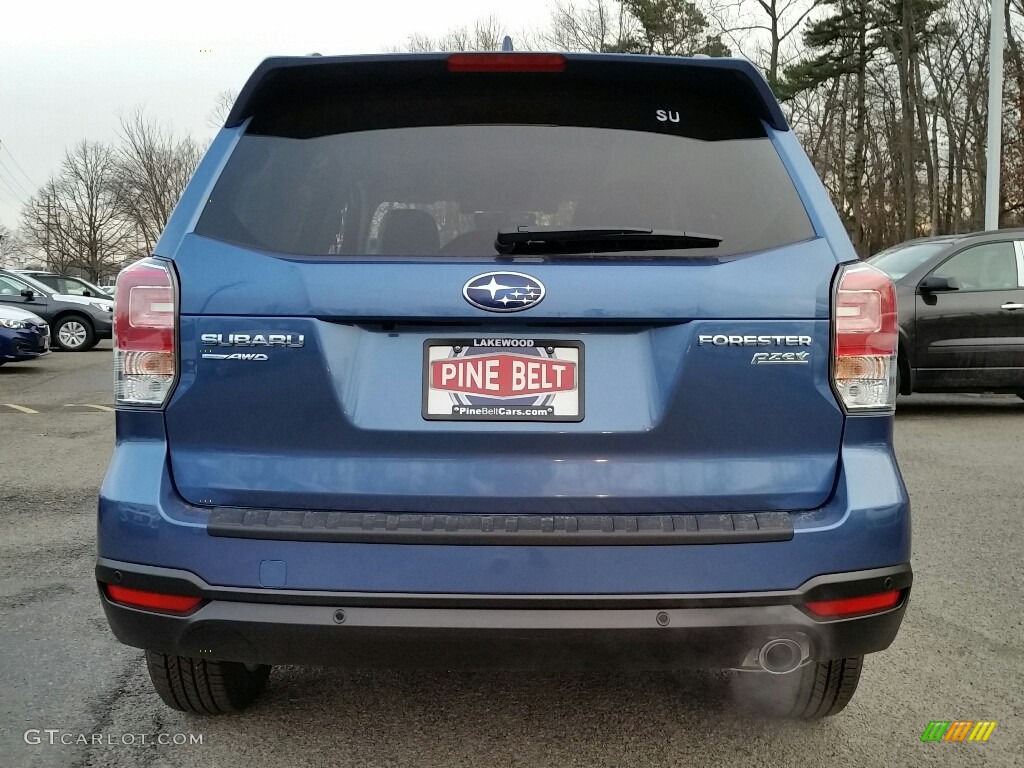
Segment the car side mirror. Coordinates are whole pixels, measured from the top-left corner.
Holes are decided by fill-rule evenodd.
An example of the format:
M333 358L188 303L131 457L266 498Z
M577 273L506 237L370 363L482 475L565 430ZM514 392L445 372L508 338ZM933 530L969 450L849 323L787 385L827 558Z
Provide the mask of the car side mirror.
M919 291L922 293L929 293L946 292L959 290L960 286L956 278L949 278L933 276L928 276L919 285Z
M83 296L87 297L91 297L93 296L92 292L88 289L83 290Z
M33 300L35 296L35 292L31 289L26 288L21 290L21 294L25 299L29 301Z

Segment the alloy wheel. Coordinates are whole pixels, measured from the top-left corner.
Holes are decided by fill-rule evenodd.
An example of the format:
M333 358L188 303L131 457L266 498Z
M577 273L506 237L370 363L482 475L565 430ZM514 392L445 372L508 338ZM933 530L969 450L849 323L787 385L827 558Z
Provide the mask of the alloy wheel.
M81 346L85 343L87 336L87 330L83 324L74 320L63 323L58 333L59 340L66 346L70 348L77 348Z

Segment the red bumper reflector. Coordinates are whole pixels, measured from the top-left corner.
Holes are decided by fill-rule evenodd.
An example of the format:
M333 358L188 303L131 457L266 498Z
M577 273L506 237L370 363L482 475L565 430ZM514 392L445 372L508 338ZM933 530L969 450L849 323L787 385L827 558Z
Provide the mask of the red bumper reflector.
M805 603L806 607L814 614L831 617L855 615L893 608L899 603L901 594L899 589L887 592L864 596L822 601L813 601Z
M449 72L494 72L498 71L519 72L563 72L567 61L562 54L532 53L461 53L450 55L447 60Z
M173 595L137 590L115 585L106 585L106 591L112 601L135 607L179 613L190 611L202 601L202 597Z

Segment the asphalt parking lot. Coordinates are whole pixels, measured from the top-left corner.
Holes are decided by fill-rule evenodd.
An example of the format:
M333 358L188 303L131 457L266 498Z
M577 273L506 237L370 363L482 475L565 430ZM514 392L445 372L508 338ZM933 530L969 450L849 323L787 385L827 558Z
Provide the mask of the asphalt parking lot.
M524 675L520 673L359 673L317 668L276 668L264 697L244 716L201 719L168 710L151 689L140 652L117 644L105 624L93 581L95 497L114 441L109 341L88 353L55 353L40 361L0 367L0 765L19 766L455 766L796 766L1021 765L1024 725L1024 401L1002 396L916 396L899 400L896 430L898 454L913 501L915 589L901 633L891 650L868 658L859 693L845 713L810 726L754 719L733 709L727 674L711 672L647 675ZM919 738L929 720L997 720L988 744L922 743ZM202 744L157 745L151 739L159 733L201 737ZM40 730L40 744L25 743L28 729ZM44 729L59 729L52 745Z

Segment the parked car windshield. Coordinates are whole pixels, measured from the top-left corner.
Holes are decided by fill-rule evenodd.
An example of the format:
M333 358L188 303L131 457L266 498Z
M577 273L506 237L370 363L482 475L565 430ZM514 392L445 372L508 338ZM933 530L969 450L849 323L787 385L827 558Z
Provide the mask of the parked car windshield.
M635 257L721 257L775 248L814 237L809 218L776 149L761 127L736 129L723 118L667 113L662 120L647 94L587 91L566 106L543 92L516 93L514 113L496 103L494 94L460 94L446 89L425 102L422 93L387 93L387 102L363 92L316 107L308 105L260 121L258 114L235 148L194 231L198 234L260 249L291 254L322 255L470 256L495 255L494 240L501 227L623 227L705 233L721 239L719 247L636 253Z
M942 241L902 245L880 252L866 261L887 273L893 280L899 280L940 252L950 245L950 241Z

